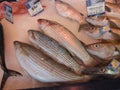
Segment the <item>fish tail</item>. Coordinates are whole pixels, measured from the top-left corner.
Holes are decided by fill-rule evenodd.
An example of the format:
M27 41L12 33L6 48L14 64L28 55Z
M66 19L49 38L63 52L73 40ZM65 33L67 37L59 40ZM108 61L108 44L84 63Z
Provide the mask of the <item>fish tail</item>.
M0 90L4 90L3 89L7 80L10 76L19 76L17 75L22 76L22 74L16 71L12 70L8 70L4 72L1 84L0 89Z

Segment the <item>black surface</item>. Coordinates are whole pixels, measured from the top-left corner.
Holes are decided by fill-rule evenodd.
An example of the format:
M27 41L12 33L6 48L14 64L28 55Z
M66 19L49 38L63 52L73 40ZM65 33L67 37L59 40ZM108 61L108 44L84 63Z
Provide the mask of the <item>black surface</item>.
M0 0L0 3L4 1L6 1L10 2L17 1L15 0Z
M69 85L65 85L53 87L47 87L37 88L21 89L22 90L120 90L120 79L109 79L105 80L93 81L88 82L90 83L77 84Z

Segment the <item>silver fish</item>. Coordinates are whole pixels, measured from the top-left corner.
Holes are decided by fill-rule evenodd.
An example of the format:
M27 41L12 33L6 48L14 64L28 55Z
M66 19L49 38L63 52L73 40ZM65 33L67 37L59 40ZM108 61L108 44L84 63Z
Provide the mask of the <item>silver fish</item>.
M86 21L95 26L104 26L109 25L109 23L108 19L102 16L98 17L88 17L87 16ZM102 17L104 18L101 18Z
M120 35L118 35L118 34L113 32L111 27L111 30L110 27L107 31L107 29L103 29L105 28L103 27L91 26L93 27L84 27L86 28L82 30L85 30L83 32L87 35L95 39L107 40L108 41L112 42L119 41L120 39Z
M91 24L97 26L103 26L110 25L111 28L116 28L120 29L120 19L118 19L111 17L107 16L103 15L105 16L95 17L97 18L90 17L86 18L86 22L87 21Z
M55 6L58 14L63 17L68 18L72 20L77 21L80 25L78 31L80 31L83 26L88 25L88 24L85 19L85 16L81 13L77 11L77 10L67 3L60 0L55 0Z
M79 58L79 60L82 60L85 65L88 66L93 66L97 64L98 64L97 60L96 60L90 56L86 50L85 49L81 42L75 37L77 36L74 36L74 34L68 30L68 29L56 22L44 19L40 19L38 20L39 26L42 32L48 36L52 38L58 42L70 52L71 52L71 54L75 57Z
M90 45L87 45L86 48L89 53L98 57L102 59L106 60L110 59L109 60L113 58L115 56L120 55L119 51L118 51L114 45L110 43L106 43L100 42L99 43L95 43ZM119 44L119 46L120 46L120 45Z
M73 81L85 82L91 79L91 77L83 75L80 76L70 71L69 72L69 68L64 66L64 65L58 63L45 54L39 49L36 48L32 46L18 41L14 41L15 50L16 52L16 56L19 62L21 67L33 78L39 81L44 82L75 82Z
M106 15L109 16L120 19L120 6L109 2L106 2L105 5L106 9L105 7L106 11Z
M82 69L83 71L84 66L81 65L83 64L80 65L75 61L68 51L57 42L51 38L42 33L38 31L33 30L29 30L28 32L29 36L29 39L32 44L38 48L39 48L45 53L51 57L56 61L59 63L60 63L70 68L72 68L70 69L74 71L78 74L81 74Z

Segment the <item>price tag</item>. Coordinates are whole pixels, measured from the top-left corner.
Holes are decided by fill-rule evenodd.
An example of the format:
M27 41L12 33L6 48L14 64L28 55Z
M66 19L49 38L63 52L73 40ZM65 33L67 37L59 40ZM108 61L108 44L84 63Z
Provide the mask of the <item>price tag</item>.
M26 7L28 11L31 16L35 16L36 15L44 10L40 2L40 0L28 0L25 4Z
M12 23L13 23L13 16L12 11L12 7L7 5L8 4L4 4L5 17L6 19L7 20Z
M100 15L105 13L105 0L86 0L86 3L88 16Z
M113 59L111 63L107 66L107 70L108 72L106 73L113 74L119 74L120 72L120 62L114 59Z
M107 26L104 26L100 28L99 29L99 34L102 35L107 32L111 30L109 25L105 25Z

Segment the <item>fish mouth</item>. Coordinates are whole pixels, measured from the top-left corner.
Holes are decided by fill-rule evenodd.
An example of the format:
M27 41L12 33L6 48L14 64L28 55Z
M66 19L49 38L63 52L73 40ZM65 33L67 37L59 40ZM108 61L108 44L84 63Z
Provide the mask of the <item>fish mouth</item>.
M35 40L36 40L35 33L37 31L32 30L28 30L28 36Z

